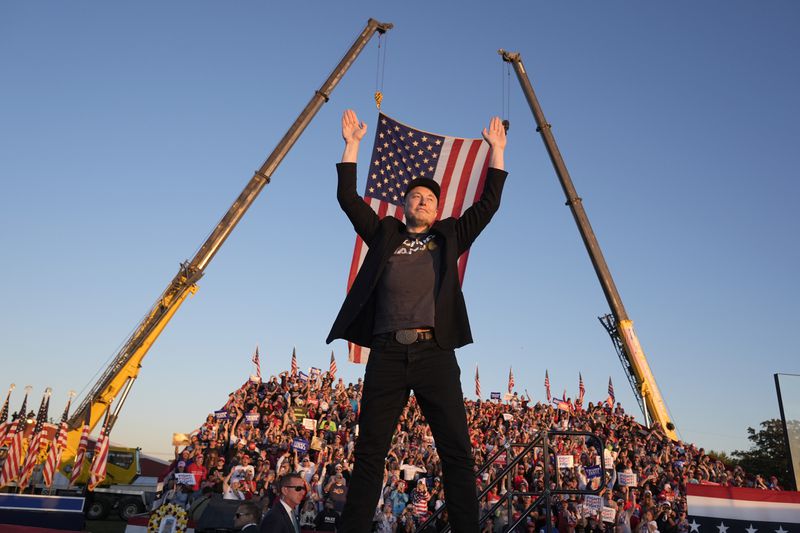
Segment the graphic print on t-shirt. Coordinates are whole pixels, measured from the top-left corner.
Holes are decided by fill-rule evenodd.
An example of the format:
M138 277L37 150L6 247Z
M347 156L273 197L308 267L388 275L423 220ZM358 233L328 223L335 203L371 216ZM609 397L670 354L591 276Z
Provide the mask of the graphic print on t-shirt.
M394 255L410 255L422 251L426 249L430 251L434 250L437 246L435 242L433 234L428 234L426 235L406 238L396 250L395 249Z

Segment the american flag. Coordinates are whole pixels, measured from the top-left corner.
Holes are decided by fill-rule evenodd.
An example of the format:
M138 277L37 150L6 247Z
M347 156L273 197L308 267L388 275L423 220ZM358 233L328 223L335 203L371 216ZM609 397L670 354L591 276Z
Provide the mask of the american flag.
M331 351L331 356L329 369L329 373L331 380L335 379L335 375L336 375L338 369L335 360L333 351Z
M68 428L67 420L71 401L71 395L62 415L58 431L54 437L53 441L50 446L43 471L44 484L49 488L52 484L55 473L60 465L62 452L66 445Z
M800 531L800 493L788 490L782 491L764 490L753 488L718 486L691 483L686 485L687 518L690 532L702 532L741 532L754 533L758 531L766 532L787 533Z
M515 383L512 369L511 366L509 370L508 383L508 393L511 394Z
M4 441L11 424L8 423L9 406L10 396L12 391L14 390L15 386L12 384L9 389L7 395L6 399L2 408L0 411L0 445Z
M256 371L256 375L260 382L262 377L261 373L260 364L259 351L258 346L257 346L254 353L252 357L252 361L255 366Z
M404 193L409 182L418 177L431 178L438 182L441 188L438 218L458 217L479 198L482 192L490 153L489 145L482 139L470 139L450 137L434 134L412 128L381 113L378 118L374 146L370 163L364 199L380 217L392 216L403 221ZM347 284L348 291L352 285L369 247L357 236ZM366 363L370 349L350 344L349 360L356 363ZM468 254L468 250L458 259L459 279L463 282Z
M291 375L296 376L298 373L298 367L296 354L296 350L294 347L293 349L291 361Z
M568 412L572 412L572 406L570 402L566 396L566 390L564 390L561 399L553 399L552 402L556 405L557 409L562 410Z
M81 435L78 448L70 477L69 485L72 486L76 484L79 477L80 477L88 446L91 420L91 411L90 406L86 408L84 423L82 427Z
M607 402L609 407L613 407L613 406L615 402L615 397L614 390L612 382L611 377L609 377L608 391L608 395Z
M18 412L17 419L12 424L8 434L10 438L10 442L6 459L0 472L0 489L16 480L18 477L22 452L24 434L26 427L26 415L27 405L28 389L26 386L26 392L22 406Z
M480 399L481 397L481 390L479 374L478 366L476 363L475 382L475 393L477 398Z
M579 408L581 408L583 404L585 393L585 388L581 373L579 371L579 391L578 398L576 404Z
M549 377L547 369L546 372L544 384L546 390L546 394L547 402L551 402L552 399L551 396L550 382Z
M41 402L33 432L30 439L26 457L20 474L18 484L20 492L23 492L27 486L34 469L39 462L40 448L43 434L42 430L47 418L51 389L47 388Z
M90 477L86 488L92 492L97 486L105 480L109 447L109 435L110 429L109 425L110 417L110 406L106 413L105 420L98 439L95 444L94 453L90 470Z

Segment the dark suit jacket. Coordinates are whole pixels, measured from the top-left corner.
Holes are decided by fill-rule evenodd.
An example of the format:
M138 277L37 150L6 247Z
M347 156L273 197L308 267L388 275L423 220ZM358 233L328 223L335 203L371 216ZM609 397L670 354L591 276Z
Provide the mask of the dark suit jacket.
M369 348L372 340L375 315L375 299L374 290L388 260L405 237L405 224L393 217L379 218L372 209L356 192L356 163L341 163L337 165L338 179L337 199L359 235L370 248L325 342L341 338ZM469 247L489 222L499 207L503 187L507 172L489 167L483 192L479 200L465 211L458 219L452 217L435 222L430 231L438 236L442 245L441 282L435 300L435 338L442 349L453 349L473 342L465 304L459 281L457 260Z
M260 527L260 533L296 533L291 519L278 498L275 503L263 518Z
M253 524L250 524L241 529L241 533L259 533L260 529L258 528L260 527Z

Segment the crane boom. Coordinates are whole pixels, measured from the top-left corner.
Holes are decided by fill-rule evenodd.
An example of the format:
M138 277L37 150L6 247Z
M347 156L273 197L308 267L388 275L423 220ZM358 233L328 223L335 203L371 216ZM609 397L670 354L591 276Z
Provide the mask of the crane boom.
M394 25L369 19L368 23L319 89L315 93L263 164L256 172L192 259L181 264L179 271L122 347L75 411L70 419L67 445L62 456L62 462L67 463L75 456L86 411L90 410L90 428L94 428L116 397L120 396L108 425L112 426L133 382L137 378L142 361L152 345L186 298L197 291L197 282L202 276L205 269L261 191L269 183L273 173L324 103L328 101L331 93L374 34L387 32Z
M628 364L622 363L633 387L633 391L642 408L647 424L651 418L660 424L666 435L673 439L677 438L674 424L670 419L667 408L634 330L633 323L629 318L582 204L582 199L578 196L551 130L551 126L545 118L523 64L519 53L510 53L502 49L498 51L503 60L512 64L535 119L538 131L541 135L566 197L566 203L570 208L615 320L613 327L603 322Z

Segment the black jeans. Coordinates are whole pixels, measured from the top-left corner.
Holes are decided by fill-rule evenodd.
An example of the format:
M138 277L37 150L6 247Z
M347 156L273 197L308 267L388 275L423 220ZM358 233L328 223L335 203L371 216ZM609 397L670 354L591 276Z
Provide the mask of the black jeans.
M369 533L381 490L386 458L396 424L412 389L424 416L431 428L442 467L446 502L452 528L455 533L477 533L479 529L476 484L460 379L460 370L453 350L442 350L433 339L404 346L387 336L378 336L373 344L366 369L359 419L359 435L354 449L355 462L342 519L343 533Z

